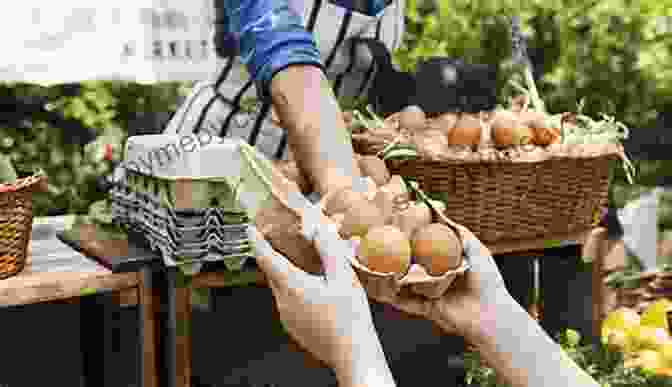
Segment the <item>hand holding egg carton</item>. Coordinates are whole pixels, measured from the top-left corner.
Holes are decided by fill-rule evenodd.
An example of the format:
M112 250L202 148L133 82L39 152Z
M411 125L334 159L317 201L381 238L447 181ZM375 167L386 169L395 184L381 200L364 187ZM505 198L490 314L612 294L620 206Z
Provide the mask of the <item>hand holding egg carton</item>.
M383 160L370 156L359 157L360 168L367 177L366 187L357 187L326 195L320 203L323 211L336 225L342 238L354 241L358 247L351 262L369 295L374 298L400 292L405 287L414 293L430 298L440 298L457 277L468 269L469 265L463 251L464 229L443 215L442 204L426 197L413 182L408 184L398 175L390 176Z

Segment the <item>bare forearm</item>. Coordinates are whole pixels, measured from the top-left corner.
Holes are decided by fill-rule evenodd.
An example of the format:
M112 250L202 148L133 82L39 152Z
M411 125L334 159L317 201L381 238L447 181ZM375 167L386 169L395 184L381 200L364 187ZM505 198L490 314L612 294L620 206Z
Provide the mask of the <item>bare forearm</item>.
M317 190L323 195L327 192L353 186L353 178L361 177L361 173L355 161L351 141L340 108L328 82L319 68L309 65L295 65L278 72L273 78L271 84L272 100L280 121L288 132L288 142L301 169L309 176Z
M356 351L353 357L334 370L340 387L397 387L390 370L378 338L376 338L376 344L374 349L372 345L363 344L363 347Z
M598 383L570 359L559 345L552 340L518 303L507 295L500 298L498 302L484 307L480 314L480 320L473 335L473 342L486 362L495 370L501 379L514 387L526 387L535 386L558 387L574 386L579 387L599 387Z

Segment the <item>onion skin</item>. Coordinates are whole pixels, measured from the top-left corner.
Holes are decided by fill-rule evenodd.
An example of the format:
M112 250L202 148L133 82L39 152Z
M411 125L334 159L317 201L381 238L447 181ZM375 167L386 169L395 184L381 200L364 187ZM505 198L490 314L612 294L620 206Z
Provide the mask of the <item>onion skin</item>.
M413 132L422 130L426 128L427 124L427 118L424 112L420 107L416 106L409 106L400 112L399 117L399 122L400 128Z
M457 146L469 146L473 147L479 144L481 139L482 133L481 121L477 116L470 114L462 114L455 126L450 132L448 136L448 141L450 145Z
M495 114L491 127L493 140L496 146L501 147L509 147L519 145L524 145L532 143L534 139L534 133L531 128L530 128L523 123L518 114L507 111L500 111Z
M444 113L429 122L428 127L429 130L434 130L439 131L443 133L447 136L449 136L451 131L454 129L459 119L458 114L452 113Z

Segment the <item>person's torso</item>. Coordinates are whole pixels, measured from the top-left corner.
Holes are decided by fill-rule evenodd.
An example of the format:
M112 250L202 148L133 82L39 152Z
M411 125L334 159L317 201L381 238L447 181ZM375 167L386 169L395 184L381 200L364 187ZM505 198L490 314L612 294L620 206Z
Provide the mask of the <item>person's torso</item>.
M350 38L357 37L378 38L392 51L401 44L404 30L404 0L394 0L374 17L333 3L329 0L288 0L290 7L299 15L303 16L304 26L313 34L329 79L333 82L335 94L340 98L350 99L367 94L375 73L375 67L370 61L352 60ZM269 158L286 158L286 132L271 121L270 105L261 103L257 98L255 86L239 57L224 57L219 59L217 71L213 74L213 78L197 84L185 103L187 106L191 97L196 102L188 108L192 110L207 107L208 111L201 120L201 126L219 135L240 137L254 145ZM199 93L199 86L215 83L221 81L218 91L221 97L216 99L208 98L212 91L204 90ZM196 123L202 117L190 115L186 120Z

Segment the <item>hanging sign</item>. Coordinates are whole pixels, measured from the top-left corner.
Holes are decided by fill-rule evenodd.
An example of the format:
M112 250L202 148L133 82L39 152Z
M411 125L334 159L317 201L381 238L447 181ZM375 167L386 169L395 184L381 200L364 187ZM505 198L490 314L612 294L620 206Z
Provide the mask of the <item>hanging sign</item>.
M0 14L0 31L5 38L4 51L0 58L0 81L37 83L45 85L93 80L123 80L147 83L170 81L194 81L210 77L216 68L217 62L213 45L214 0L135 0L131 2L121 2L97 0L71 0L63 3L44 0L23 0L7 8Z

